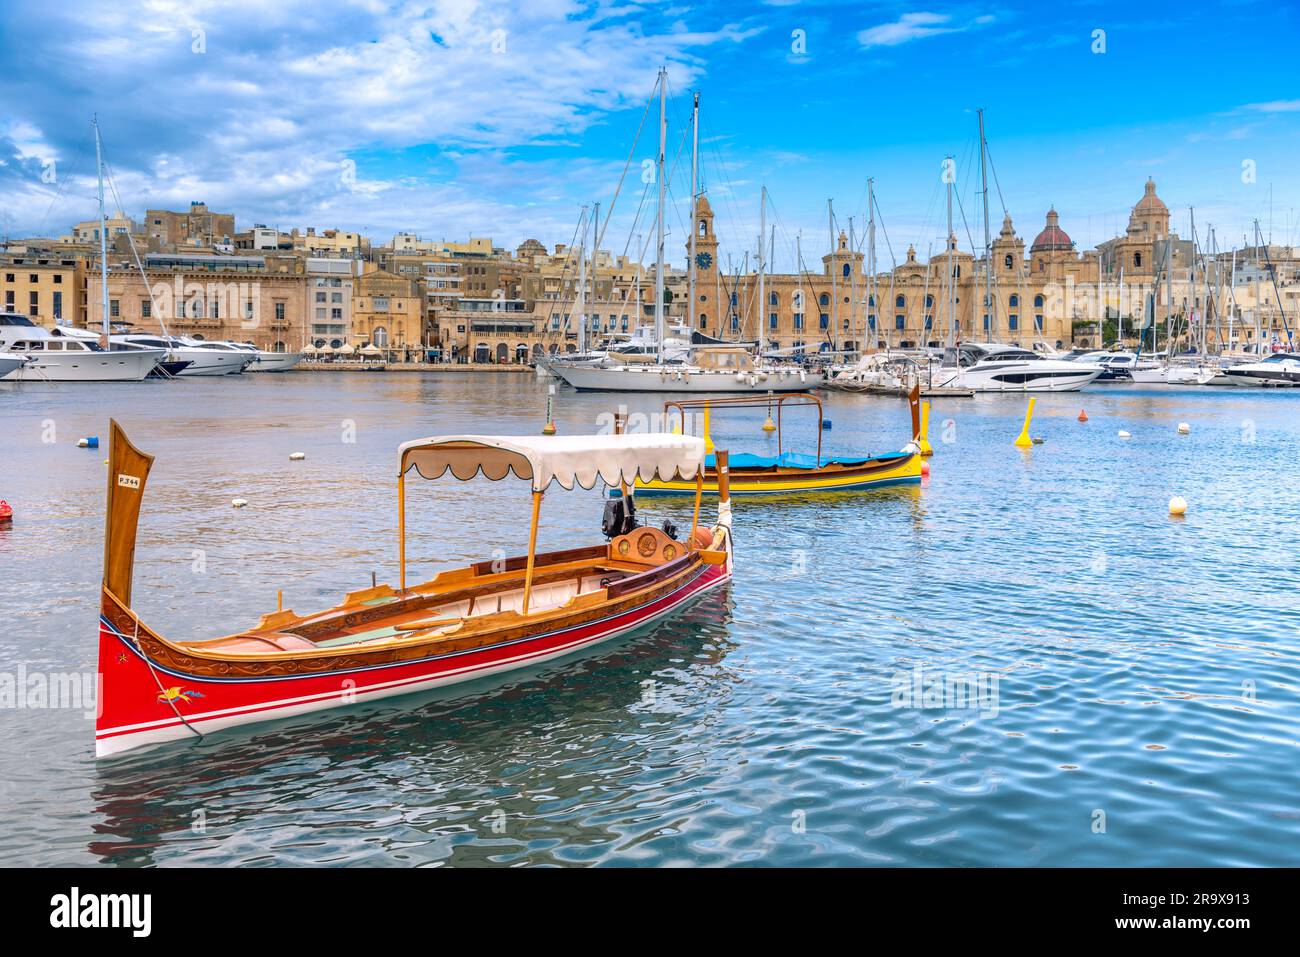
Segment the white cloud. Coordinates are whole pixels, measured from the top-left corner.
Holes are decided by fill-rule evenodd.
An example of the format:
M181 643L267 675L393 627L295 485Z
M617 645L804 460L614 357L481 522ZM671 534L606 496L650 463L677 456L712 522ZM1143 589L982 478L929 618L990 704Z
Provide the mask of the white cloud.
M978 16L967 22L955 22L951 15L929 12L904 13L898 20L874 26L858 32L858 42L865 48L885 46L896 46L916 40L939 35L964 32L975 27L984 26L994 22L995 17L987 14Z
M1300 98L1291 100L1277 100L1246 104L1243 109L1256 112L1273 113L1300 112Z

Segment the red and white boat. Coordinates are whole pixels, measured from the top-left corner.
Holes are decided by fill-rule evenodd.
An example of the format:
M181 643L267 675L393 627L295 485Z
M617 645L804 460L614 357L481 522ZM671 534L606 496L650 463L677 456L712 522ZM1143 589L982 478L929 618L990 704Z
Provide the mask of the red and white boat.
M718 521L710 528L699 526L704 442L696 437L664 434L555 437L458 435L427 438L403 444L399 451L399 585L380 585L348 594L339 605L307 616L283 608L264 615L255 627L212 640L173 642L143 623L131 607L133 562L141 502L153 458L135 449L117 423L112 421L99 653L100 697L96 727L96 755L101 757L229 728L425 690L528 667L585 649L669 616L691 600L728 582L732 574L731 513L723 452ZM532 514L527 555L445 571L420 584L407 586L405 552L405 483L411 474L434 480L449 471L463 481L482 474L495 481L513 474L532 483ZM655 528L636 526L627 496L606 507L607 543L540 554L535 549L542 495L551 485L593 487L598 480L628 490L636 481L693 479L698 483L692 529L682 542Z

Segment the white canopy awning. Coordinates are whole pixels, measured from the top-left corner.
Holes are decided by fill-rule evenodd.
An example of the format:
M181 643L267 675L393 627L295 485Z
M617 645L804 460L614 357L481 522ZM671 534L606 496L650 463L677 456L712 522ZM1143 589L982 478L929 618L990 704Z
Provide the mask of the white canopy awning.
M501 436L467 435L432 437L404 443L399 447L401 475L414 466L425 479L439 479L449 468L457 479L470 480L481 472L493 481L503 479L511 470L518 478L531 479L534 491L543 491L555 480L567 490L579 485L590 490L600 478L609 486L652 480L694 479L702 469L705 453L704 440L693 436L659 433L620 435L534 436Z

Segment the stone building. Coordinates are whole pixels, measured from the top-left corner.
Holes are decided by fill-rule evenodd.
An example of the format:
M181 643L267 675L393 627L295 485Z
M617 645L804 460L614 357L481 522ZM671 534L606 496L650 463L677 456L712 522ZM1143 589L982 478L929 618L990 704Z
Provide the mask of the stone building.
M235 220L233 214L216 213L209 210L205 203L192 202L188 212L176 212L158 209L145 210L144 233L151 239L164 246L211 247L219 243L233 243L235 232Z

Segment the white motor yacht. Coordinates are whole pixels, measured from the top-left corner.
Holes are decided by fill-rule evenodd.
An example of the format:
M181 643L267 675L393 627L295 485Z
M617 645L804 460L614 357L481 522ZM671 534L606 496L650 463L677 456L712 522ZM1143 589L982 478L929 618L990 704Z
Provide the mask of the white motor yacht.
M819 387L823 380L823 374L793 366L758 366L746 349L734 347L703 347L693 350L685 361L677 363L629 362L613 365L567 365L559 361L551 366L554 373L576 389L610 391L724 393L785 392L806 391Z
M245 356L227 351L204 348L201 340L192 340L185 337L127 333L113 335L110 340L114 343L122 342L145 347L165 349L174 359L190 363L176 374L184 377L225 375L240 370L246 363Z
M254 356L252 363L247 366L246 370L250 372L283 372L288 371L298 365L302 358L301 353L291 352L277 352L259 349L251 343L231 342L227 344Z
M10 355L6 355L0 354L0 380L3 380L9 373L13 373L22 368L28 361L26 356Z
M105 350L99 345L98 336L80 329L77 335L69 335L66 327L58 329L58 336L19 313L0 313L0 354L24 357L30 360L4 374L3 379L36 379L55 382L83 381L88 382L123 381L140 381L147 377L166 356L166 350Z
M945 350L944 364L934 370L932 386L982 392L1062 392L1077 391L1096 380L1104 370L1100 364L1046 358L1031 350L1013 346L982 343L964 343L958 348Z

